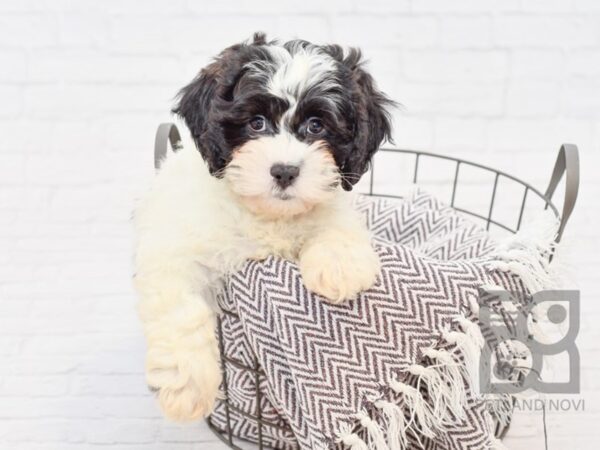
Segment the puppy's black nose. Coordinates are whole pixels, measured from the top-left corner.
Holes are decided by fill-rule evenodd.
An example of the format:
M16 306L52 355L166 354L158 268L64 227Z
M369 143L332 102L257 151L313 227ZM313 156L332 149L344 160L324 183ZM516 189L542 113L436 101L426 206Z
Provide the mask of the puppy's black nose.
M280 188L284 189L291 185L298 176L301 169L298 166L279 163L273 165L270 170L270 173L273 177Z

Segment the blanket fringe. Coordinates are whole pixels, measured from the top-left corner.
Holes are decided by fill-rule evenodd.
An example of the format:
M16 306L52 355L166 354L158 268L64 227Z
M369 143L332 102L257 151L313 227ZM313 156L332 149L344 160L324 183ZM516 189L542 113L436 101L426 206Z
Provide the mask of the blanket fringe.
M435 437L435 430L439 428L440 424L433 410L419 391L414 387L396 380L391 380L389 384L392 390L397 394L401 396L405 405L409 411L410 417L407 426L410 430L413 426L416 431L420 431L425 436L431 438ZM419 427L417 430L415 419L416 419Z
M481 351L485 342L478 325L470 320L463 316L459 316L455 319L462 331L457 331L443 330L442 335L445 341L455 346L452 353L455 358L455 363L463 368L464 374L469 386L474 394L479 394L479 370ZM463 356L464 362L462 365L459 357Z
M401 380L402 376L388 381L388 395L383 392L368 401L380 413L381 421L375 417L371 417L367 411L362 410L353 417L359 428L358 432L346 424L340 428L339 441L352 450L405 450L409 444L409 437L417 440L419 445L423 448L422 438L434 438L449 427L465 417L465 409L469 400L469 392L479 392L479 361L481 350L485 341L478 324L464 315L458 315L442 333L440 345L424 349L423 355L430 362L426 364L412 364L403 371L410 383ZM394 394L399 397L399 403L393 399Z
M464 316L465 315L460 315L455 319L458 324L462 330L477 346L480 350L485 345L485 341L480 328L478 324Z
M362 410L354 416L359 422L360 424L367 432L369 447L374 450L388 450L384 432L378 423L370 417L366 411Z
M374 405L377 408L381 410L385 418L387 430L387 442L390 450L403 450L407 448L408 444L406 422L404 411L397 404L384 400L377 400Z
M353 432L352 428L349 424L345 423L340 428L337 434L338 442L343 444L351 450L369 450L369 448L365 441L361 439L359 435Z
M442 428L446 425L454 422L455 418L462 418L464 415L464 407L467 402L467 386L464 380L469 380L469 374L461 362L457 359L457 355L442 349L428 349L424 354L437 363L435 366L439 372L445 388L440 394L441 406L433 410L434 414L441 421L440 428Z
M556 245L554 241L559 227L559 220L553 213L547 212L533 221L514 235L504 240L491 255L491 260L487 265L488 269L511 273L518 276L529 291L533 293L546 289L550 289L558 287L557 281L560 277L560 271L555 261L550 265L550 257L554 252Z

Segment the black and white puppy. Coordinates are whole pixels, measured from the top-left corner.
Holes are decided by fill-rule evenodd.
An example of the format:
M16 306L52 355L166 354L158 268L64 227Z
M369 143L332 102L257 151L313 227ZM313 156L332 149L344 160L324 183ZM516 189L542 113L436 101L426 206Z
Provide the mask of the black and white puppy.
M141 200L135 215L137 239L135 284L141 299L139 308L148 344L146 369L148 384L157 389L162 410L168 417L179 420L195 419L211 412L221 381L218 349L214 333L215 319L214 294L226 274L240 267L244 261L275 255L298 262L306 288L336 303L352 297L373 284L379 271L379 260L371 246L369 233L354 209L348 192L367 170L371 158L383 140L390 137L390 120L386 108L393 103L375 87L372 77L362 68L360 52L354 48L346 52L338 45L315 45L298 39L281 45L257 33L251 41L227 48L188 85L181 90L174 112L184 119L198 149L183 149L166 160L147 195Z

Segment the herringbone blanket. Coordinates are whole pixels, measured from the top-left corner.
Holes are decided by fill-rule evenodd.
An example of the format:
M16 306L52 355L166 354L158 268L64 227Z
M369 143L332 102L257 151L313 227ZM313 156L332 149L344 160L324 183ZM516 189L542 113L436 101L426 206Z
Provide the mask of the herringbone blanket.
M484 341L476 316L481 286L498 285L513 291L525 289L519 278L507 268L506 260L495 256L497 245L487 232L426 193L416 191L401 202L359 197L357 204L374 236L374 243L383 265L376 286L344 304L332 305L305 289L297 266L290 262L272 257L262 262L251 262L228 279L225 294L220 300L223 311L221 323L225 372L224 392L231 406L218 405L210 420L225 431L230 424L233 434L254 441L258 439L277 449L312 449L337 448L395 450L408 448L447 449L487 449L501 446L494 436L496 418L478 394L479 353ZM270 425L257 426L246 414L257 415ZM240 366L260 367L262 375L257 377Z

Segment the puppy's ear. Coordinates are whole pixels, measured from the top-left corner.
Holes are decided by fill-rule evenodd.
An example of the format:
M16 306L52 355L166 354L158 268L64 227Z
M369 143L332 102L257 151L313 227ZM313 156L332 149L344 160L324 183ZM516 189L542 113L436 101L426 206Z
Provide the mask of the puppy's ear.
M372 76L364 70L361 52L354 48L349 49L346 55L341 47L333 45L326 47L326 51L337 60L348 73L348 82L354 108L354 120L355 124L354 137L351 150L341 165L340 169L343 175L342 185L344 189L350 191L368 169L371 159L383 141L387 140L391 142L391 121L388 109L397 105L382 92L378 90Z
M180 90L177 96L176 104L172 112L183 118L190 131L196 145L207 164L211 174L219 176L220 171L227 165L230 152L224 140L222 128L219 119L220 112L227 108L232 99L233 91L242 73L244 64L244 51L250 45L263 45L267 43L265 35L257 32L249 43L236 44L226 49L210 64L206 67L186 86Z

